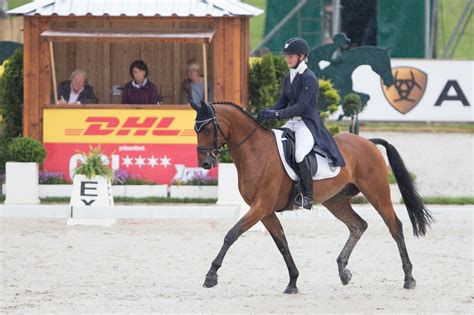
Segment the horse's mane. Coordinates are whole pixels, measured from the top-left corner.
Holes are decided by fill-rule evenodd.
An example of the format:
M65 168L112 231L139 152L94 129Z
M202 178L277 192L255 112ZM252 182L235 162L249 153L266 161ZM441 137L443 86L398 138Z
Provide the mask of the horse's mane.
M212 105L224 105L229 106L238 110L239 111L252 121L253 123L262 128L265 130L269 131L271 130L267 128L261 124L251 115L243 108L235 103L231 102L213 102Z

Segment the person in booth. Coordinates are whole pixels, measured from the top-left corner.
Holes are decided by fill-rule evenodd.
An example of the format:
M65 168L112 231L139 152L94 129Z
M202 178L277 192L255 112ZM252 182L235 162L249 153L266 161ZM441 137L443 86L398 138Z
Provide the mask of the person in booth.
M96 104L99 102L93 91L93 87L88 84L87 77L87 72L81 69L77 69L70 75L70 80L62 81L58 84L58 98L57 105L76 104Z
M182 82L182 87L185 92L186 99L192 99L195 103L199 104L203 101L205 101L205 92L204 94L205 89L204 78L200 74L200 68L198 63L194 61L190 61L187 63L186 74L187 78Z
M122 104L161 104L163 100L162 96L159 94L157 86L152 82L148 78L149 73L148 68L144 61L140 60L136 60L131 63L129 70L132 79L130 82L126 83L123 89L122 100Z
M272 109L265 109L261 111L260 116L263 120L281 119L289 121L283 127L289 128L295 132L295 158L297 165L297 171L301 181L303 196L296 199L295 204L307 209L312 209L313 193L313 181L310 169L304 159L316 144L325 152L332 161L334 166L345 166L345 161L334 140L324 125L317 108L318 92L319 85L317 77L306 65L306 60L309 50L308 44L303 38L295 37L287 40L284 46L283 52L290 71L284 78L280 97Z

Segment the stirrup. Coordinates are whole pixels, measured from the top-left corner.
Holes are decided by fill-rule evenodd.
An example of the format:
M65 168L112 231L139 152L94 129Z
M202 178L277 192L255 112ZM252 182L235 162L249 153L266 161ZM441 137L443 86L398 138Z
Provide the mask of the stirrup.
M310 210L312 209L312 205L313 205L311 198L307 196L305 196L301 193L297 195L295 199L294 204L305 209Z

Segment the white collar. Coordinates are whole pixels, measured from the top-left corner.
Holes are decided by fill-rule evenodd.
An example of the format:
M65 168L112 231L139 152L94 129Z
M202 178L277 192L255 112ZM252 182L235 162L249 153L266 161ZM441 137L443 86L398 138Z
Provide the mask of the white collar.
M294 77L298 74L303 74L306 69L308 68L304 60L300 62L300 63L296 69L291 68L290 71L290 81L292 84Z
M132 82L132 86L136 88L140 88L146 85L147 83L147 78L145 78L142 84L140 84L136 83L133 79Z
M294 69L297 73L302 74L303 74L306 69L308 68L304 60L303 61L302 60L296 69Z

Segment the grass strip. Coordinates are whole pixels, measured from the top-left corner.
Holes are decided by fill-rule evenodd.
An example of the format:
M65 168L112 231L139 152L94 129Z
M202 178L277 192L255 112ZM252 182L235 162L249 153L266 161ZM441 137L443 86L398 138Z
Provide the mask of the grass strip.
M425 196L427 197L422 197L422 199L425 204L444 205L474 205L474 196L441 196Z
M127 197L114 197L114 204L126 204L124 205L132 204L168 204L173 203L184 204L188 203L205 204L209 204L216 203L217 199L213 198L179 198L157 197L143 197L139 198ZM40 198L42 204L67 204L71 201L69 197L48 197L44 198Z
M212 198L179 198L157 197L145 197L141 198L121 197L114 197L115 204L131 205L136 204L185 204L189 203L200 204L215 204L218 199ZM422 198L424 204L429 205L474 205L474 196L427 196ZM68 197L49 197L45 198L41 198L41 204L69 204L70 198ZM360 195L352 198L352 204L365 204L369 203L367 199L364 196ZM5 195L0 194L0 203L5 202ZM403 199L399 201L403 204Z
M370 131L393 132L423 132L436 133L440 132L447 133L474 133L474 124L470 123L449 123L427 122L360 122L360 130L368 132ZM340 128L341 132L348 132L350 121L341 121L336 123ZM332 121L328 121L328 123L333 123Z

